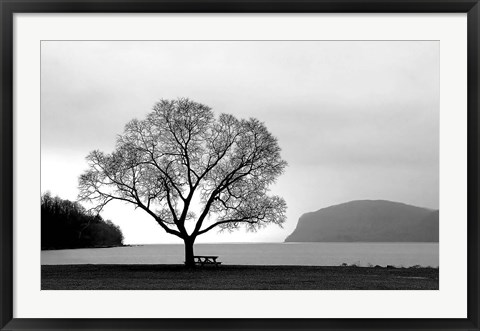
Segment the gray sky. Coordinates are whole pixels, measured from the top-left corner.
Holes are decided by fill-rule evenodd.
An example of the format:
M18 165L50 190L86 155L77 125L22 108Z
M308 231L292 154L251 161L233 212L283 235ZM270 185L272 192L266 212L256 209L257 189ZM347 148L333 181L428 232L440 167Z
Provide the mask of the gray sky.
M283 157L290 165L272 189L273 193L284 197L288 204L287 221L283 229L273 225L256 233L239 232L219 234L215 231L200 236L196 242L281 241L292 232L300 215L334 204L360 199L385 199L438 209L439 199L439 43L432 41L374 41L266 41L248 42L168 41L124 42L43 41L42 46L41 72L42 189L65 199L76 200L78 177L86 168L85 156L94 148L111 153L117 136L129 120L144 117L158 99L186 97L210 106L216 114L229 113L241 118L255 117L265 122L270 131L278 138ZM177 238L167 234L146 214L122 203L114 202L101 215L122 227L127 244L179 242Z

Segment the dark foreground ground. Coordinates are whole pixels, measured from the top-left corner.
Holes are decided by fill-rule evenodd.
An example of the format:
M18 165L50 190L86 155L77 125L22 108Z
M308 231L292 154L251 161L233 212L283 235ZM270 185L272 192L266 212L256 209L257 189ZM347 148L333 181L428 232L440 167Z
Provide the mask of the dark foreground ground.
M185 269L183 265L43 265L41 271L41 284L42 290L358 290L436 290L439 286L439 269L427 268L384 268L362 267L330 267L308 266L259 266L223 265L217 268L212 266L204 267L199 267L194 270Z

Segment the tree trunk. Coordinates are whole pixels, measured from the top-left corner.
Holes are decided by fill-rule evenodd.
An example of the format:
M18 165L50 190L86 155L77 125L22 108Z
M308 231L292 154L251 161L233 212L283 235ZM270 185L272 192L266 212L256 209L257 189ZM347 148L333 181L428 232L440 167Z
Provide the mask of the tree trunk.
M193 268L195 267L194 252L193 247L194 243L194 239L189 238L184 240L185 252L185 266L189 268Z

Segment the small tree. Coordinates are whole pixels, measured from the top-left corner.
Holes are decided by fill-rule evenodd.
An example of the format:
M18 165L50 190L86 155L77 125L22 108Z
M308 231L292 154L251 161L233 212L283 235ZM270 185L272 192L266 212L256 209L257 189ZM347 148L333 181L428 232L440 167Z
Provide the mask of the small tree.
M268 195L269 187L284 170L286 163L280 156L280 148L275 137L269 132L263 123L256 119L240 120L231 115L223 114L215 118L211 108L184 98L176 100L160 100L144 120L132 120L126 126L122 135L118 136L115 152L108 154L95 150L86 157L90 168L79 178L79 200L94 203L97 213L113 199L130 203L148 213L166 232L182 239L185 245L185 262L187 266L194 266L193 244L198 236L215 228L231 231L239 228L243 225L249 230L256 230L270 223L281 225L285 221L286 203L282 197ZM193 210L195 205L202 206L196 215Z

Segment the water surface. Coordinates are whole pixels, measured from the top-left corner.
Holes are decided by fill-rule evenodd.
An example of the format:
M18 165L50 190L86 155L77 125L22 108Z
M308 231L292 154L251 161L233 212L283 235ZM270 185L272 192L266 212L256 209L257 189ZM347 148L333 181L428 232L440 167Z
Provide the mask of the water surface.
M237 244L195 244L195 255L217 255L223 264L262 265L300 265L337 266L343 263L356 264L360 266L377 265L385 266L389 265L409 267L415 265L438 267L439 263L439 243L434 243L247 243ZM42 251L41 256L41 263L46 265L55 264L173 264L184 263L184 249L182 244L161 244L159 245L149 245L125 247L89 249L81 249Z

